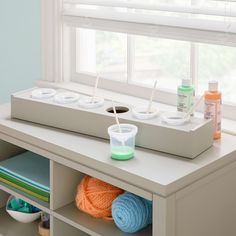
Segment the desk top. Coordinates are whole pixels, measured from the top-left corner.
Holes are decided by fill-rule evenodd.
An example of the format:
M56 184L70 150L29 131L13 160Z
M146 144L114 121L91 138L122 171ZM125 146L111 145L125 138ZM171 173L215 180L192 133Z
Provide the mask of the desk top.
M120 162L110 159L110 148L109 141L84 135L67 131L49 127L10 118L10 104L0 105L0 134L4 134L50 152L64 157L69 160L76 162L114 177L153 193L163 196L167 196L172 193L178 190L236 160L236 137L231 135L223 134L221 140L215 141L213 146L193 160L183 158L172 155L141 148L136 148L135 159Z

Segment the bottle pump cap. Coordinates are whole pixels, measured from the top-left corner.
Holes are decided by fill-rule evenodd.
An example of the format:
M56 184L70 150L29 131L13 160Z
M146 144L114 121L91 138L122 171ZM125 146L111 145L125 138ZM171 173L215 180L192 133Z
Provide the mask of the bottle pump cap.
M192 84L190 79L182 79L182 86L191 86L191 84Z
M214 92L214 91L218 91L218 82L216 81L209 81L208 86L208 90Z

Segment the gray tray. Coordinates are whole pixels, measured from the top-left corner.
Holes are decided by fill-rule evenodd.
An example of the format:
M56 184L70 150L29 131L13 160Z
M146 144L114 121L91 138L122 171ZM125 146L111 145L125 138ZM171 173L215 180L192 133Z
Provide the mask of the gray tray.
M110 101L105 101L104 106L96 109L84 109L78 106L78 103L67 105L61 105L54 102L53 98L42 100L36 100L31 98L31 92L34 88L28 90L19 92L11 96L11 117L28 121L50 126L93 136L109 139L107 128L115 123L114 114L107 112L112 105ZM169 126L161 121L160 116L151 120L139 120L132 116L131 107L126 107L130 110L124 113L118 114L121 123L128 123L136 125L139 129L136 140L136 145L142 147L189 158L194 158L207 149L213 144L213 137L212 139L213 128L212 121L193 117L189 123L179 126ZM64 90L59 90L56 92L60 92ZM120 106L120 104L115 105Z

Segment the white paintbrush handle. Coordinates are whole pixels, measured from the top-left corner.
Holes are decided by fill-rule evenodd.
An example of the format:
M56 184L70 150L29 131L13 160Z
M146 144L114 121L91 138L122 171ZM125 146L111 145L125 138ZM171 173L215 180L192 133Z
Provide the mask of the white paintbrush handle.
M98 84L100 78L98 74L96 80L95 85L93 91L93 95L91 101L91 103L93 103L97 92Z
M113 110L115 117L116 122L118 126L119 132L122 133L119 121L116 110L114 103L115 102L112 102Z
M146 113L148 113L148 115L151 111L152 104L155 92L157 84L157 79L154 84L154 87L153 87L149 102L148 108Z
M115 106L113 101L112 100L113 111L115 116L116 124L118 125L119 133L122 134L122 132L120 124L116 110ZM124 147L125 143L124 140L122 140L122 144Z
M184 118L185 118L193 113L198 106L204 98L204 95L202 95L198 101L193 105L185 115Z

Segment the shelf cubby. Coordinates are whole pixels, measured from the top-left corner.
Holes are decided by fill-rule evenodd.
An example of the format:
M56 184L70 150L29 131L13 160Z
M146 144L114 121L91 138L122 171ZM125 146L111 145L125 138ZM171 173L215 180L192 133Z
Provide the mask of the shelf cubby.
M38 232L38 221L32 222L34 223L24 224L20 223L11 218L6 211L5 208L1 208L0 211L0 235L3 236L35 236L39 235Z
M56 218L53 218L52 221L52 235L61 236L66 236L64 235L71 236L89 236L89 235L81 231L76 228L71 226L60 220Z
M95 236L131 236L129 235L136 236L151 236L152 234L152 227L150 226L139 232L134 234L130 234L122 232L121 230L117 228L113 221L109 221L101 219L96 219L84 213L77 209L74 202L72 203L67 205L55 211L55 216L65 222L72 226L89 234L90 235Z
M2 204L1 203L1 198L4 198L4 202L6 198L6 193L17 197L22 199L27 202L31 204L48 213L50 213L50 203L48 202L43 201L29 194L14 187L2 182L0 182L0 191L1 189L4 193L0 194L0 206L4 205ZM11 151L9 144L5 143L4 145L3 148L5 148L5 147L10 150L9 151L8 153L6 150L4 151L5 157L1 159L7 159L15 155L17 155L24 152L26 150L22 149L21 149L15 146L10 146L14 149L12 150ZM0 146L4 144L2 144L0 143ZM52 160L51 162L50 160L50 166L51 164ZM1 150L0 152L1 154Z
M75 204L75 198L78 186L85 174L78 171L69 167L62 165L56 162L51 162L51 173L52 193L51 204L53 211L54 216L64 222L65 222L71 226L76 228L81 231L85 232L90 235L103 236L123 236L130 235L123 232L117 227L113 221L109 221L101 219L96 219L89 215L80 211ZM152 236L152 226L150 226L137 233L131 235L138 236Z
M55 210L64 206L74 201L78 184L83 177L85 175L80 172L65 166L53 161L52 160L50 166L51 198L51 210Z

